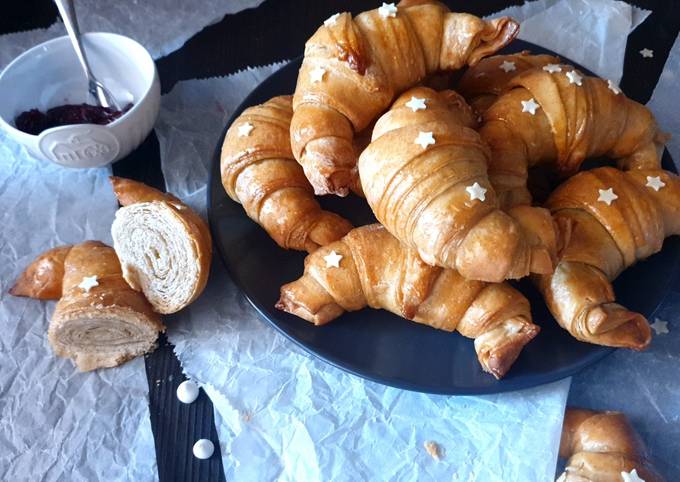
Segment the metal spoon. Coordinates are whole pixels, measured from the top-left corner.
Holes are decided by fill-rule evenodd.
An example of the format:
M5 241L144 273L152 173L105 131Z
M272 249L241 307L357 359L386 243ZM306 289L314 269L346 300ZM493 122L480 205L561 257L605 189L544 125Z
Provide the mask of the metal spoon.
M109 107L119 111L121 110L119 105L112 94L92 73L84 50L81 43L81 36L78 24L73 0L54 0L62 18L72 44L79 60L88 80L88 90L100 106L107 108Z

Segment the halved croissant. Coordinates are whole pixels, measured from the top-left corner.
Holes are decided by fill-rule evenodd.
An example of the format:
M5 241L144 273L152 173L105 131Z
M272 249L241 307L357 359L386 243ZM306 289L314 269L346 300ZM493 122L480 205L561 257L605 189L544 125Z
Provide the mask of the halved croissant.
M156 311L163 314L174 313L185 307L199 296L207 284L212 254L212 243L209 228L202 218L178 199L170 194L163 193L142 183L123 178L111 177L114 192L123 207L117 211L111 230L115 249L122 266L124 278L133 289L143 292Z
M283 286L277 307L318 325L324 324L338 317L345 311L355 311L365 307L382 308L405 318L446 331L456 330L464 336L475 339L475 349L482 368L500 379L508 370L523 348L539 331L539 327L532 323L529 304L525 297L507 284L492 284L467 280L453 270L429 266L420 259L415 251L407 249L381 225L375 224L354 229L340 240L323 247L306 257L304 275L299 279Z
M660 169L660 157L667 135L660 131L651 112L644 106L626 97L617 86L609 81L583 75L571 66L561 64L560 71L549 72L539 68L528 70L509 81L512 88L499 97L484 113L480 134L490 147L489 177L504 207L530 203L532 197L526 187L528 167L541 163L550 163L559 174L565 177L574 174L586 158L605 156L616 159L621 169Z
M407 246L416 249L426 263L454 269L466 278L492 282L524 277L531 272L546 273L553 271L559 236L549 212L545 209L523 206L506 213L500 210L486 173L488 150L477 133L466 126L474 125L475 115L459 95L452 91L436 92L428 88L418 87L405 92L376 123L371 144L363 152L359 161L360 177L365 196L377 219L398 239ZM425 134L431 135L430 146L415 143ZM422 100L425 106L415 109L411 99Z
M644 445L624 414L610 411L601 412L572 408L568 408L565 415L559 451L559 456L568 460L563 474L558 478L556 482L606 482L626 480L622 474L631 474L634 470L640 479L646 482L661 482L665 480L658 473L650 461Z
M570 239L553 274L536 276L535 280L550 310L561 326L579 340L602 345L643 349L649 344L651 337L649 324L642 314L632 312L616 303L611 283L624 269L660 250L665 237L680 234L680 179L672 173L662 170L634 170L624 172L608 166L579 173L566 181L553 192L546 204L556 219L571 221L573 226Z
M482 59L479 63L468 68L457 84L456 89L475 110L479 114L483 113L509 85L510 80L527 70L552 64L560 64L560 58L545 54L532 55L528 50L513 54L496 55Z
M143 295L131 289L123 279L119 261L113 249L97 241L88 241L74 246L61 246L48 251L36 259L22 274L10 292L13 296L25 296L40 299L59 299L49 325L48 341L58 356L71 358L81 371L117 366L133 358L153 350L159 333L165 329L159 318Z
M345 196L357 183L356 163L358 155L352 141L354 134L366 128L392 101L396 95L421 81L429 74L444 70L455 70L467 65L472 65L509 43L518 33L518 23L507 17L486 21L472 15L451 12L440 2L411 2L401 2L395 12L388 6L364 12L352 19L351 14L343 13L329 18L306 43L304 60L300 70L293 102L294 113L291 125L291 139L293 154L302 166L316 193Z
M336 214L322 210L314 196L313 190L300 166L294 158L290 146L290 120L292 116L291 96L279 96L271 99L263 104L246 109L234 122L227 132L221 153L221 176L224 189L233 200L242 204L248 216L263 227L279 246L288 249L313 251L320 246L339 239L352 228L350 223Z

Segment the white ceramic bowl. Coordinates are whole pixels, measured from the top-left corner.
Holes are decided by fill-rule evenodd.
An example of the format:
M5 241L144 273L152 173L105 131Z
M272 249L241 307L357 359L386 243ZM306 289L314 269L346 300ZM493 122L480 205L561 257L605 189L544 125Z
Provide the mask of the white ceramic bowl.
M50 160L65 166L86 168L105 165L125 157L144 140L152 128L158 115L160 100L160 83L153 59L143 46L130 38L110 33L88 33L83 36L83 42L93 73L113 94L121 107L131 102L134 106L118 119L106 125L85 124L61 126L48 129L37 135L31 135L14 128L14 118L24 111L36 108L42 110L65 104L94 103L87 90L87 81L67 36L59 37L36 46L17 57L0 74L0 127L29 150L37 158Z

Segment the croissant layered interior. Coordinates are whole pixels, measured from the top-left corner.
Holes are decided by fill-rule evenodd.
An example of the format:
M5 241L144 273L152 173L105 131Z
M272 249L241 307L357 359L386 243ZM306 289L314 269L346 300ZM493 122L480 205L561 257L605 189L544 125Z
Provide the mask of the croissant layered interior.
M135 203L118 210L112 228L112 234L116 251L121 259L125 277L132 287L142 290L153 306L160 307L160 312L173 312L190 303L194 296L195 284L188 281L199 279L198 247L186 233L188 228L174 206L167 203L154 201L147 203Z
M212 253L212 242L208 226L202 218L174 196L164 193L138 182L127 179L112 177L111 180L115 194L123 207L117 211L111 230L115 249L121 263L125 279L134 289L142 291L158 313L167 314L175 313L190 304L201 294L207 283Z
M128 360L151 351L155 348L159 332L165 329L159 317L142 294L132 289L123 278L119 261L114 249L98 241L88 241L78 245L53 248L39 256L21 275L10 292L14 295L42 299L58 299L48 330L48 340L57 356L70 358L81 371L118 366Z

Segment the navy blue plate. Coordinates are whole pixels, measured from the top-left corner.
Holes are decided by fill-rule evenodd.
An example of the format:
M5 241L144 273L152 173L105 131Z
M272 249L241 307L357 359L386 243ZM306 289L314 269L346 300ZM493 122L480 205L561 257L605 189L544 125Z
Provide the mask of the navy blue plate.
M385 311L367 309L345 315L323 327L316 327L301 319L275 309L280 286L302 275L305 254L279 248L259 226L248 218L240 205L232 201L223 190L220 177L220 152L226 127L214 153L208 196L209 218L214 241L231 276L258 312L281 333L314 355L348 372L381 383L404 389L441 394L488 394L527 388L555 381L571 375L605 357L614 349L578 342L557 325L538 294L527 281L517 284L532 303L534 322L541 326L541 332L524 350L505 378L499 381L481 370L474 349L472 340L408 321ZM666 295L680 258L679 239L670 239L660 253L626 271L614 284L619 302L650 317ZM262 103L274 96L293 93L301 61L301 57L286 65L263 82L249 95L234 113L227 126L247 107ZM344 199L326 195L321 201L322 206L346 217L357 226L375 221L364 200L351 196ZM507 53L528 49L535 53L552 53L535 45L517 40L502 52ZM666 168L673 165L666 159Z

